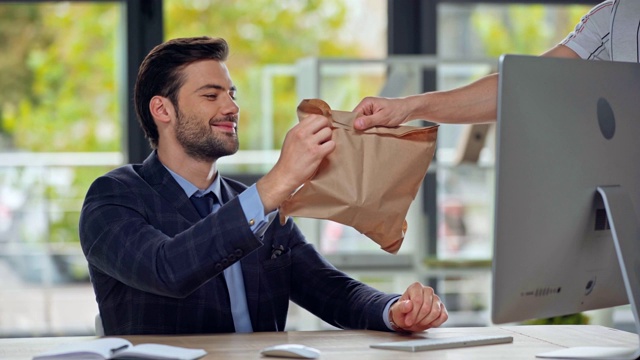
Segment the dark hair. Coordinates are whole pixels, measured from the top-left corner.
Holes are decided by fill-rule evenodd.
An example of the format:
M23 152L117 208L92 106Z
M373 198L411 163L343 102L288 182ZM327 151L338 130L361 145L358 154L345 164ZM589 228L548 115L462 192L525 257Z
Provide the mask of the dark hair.
M172 39L157 46L147 55L140 66L134 89L134 100L136 113L140 124L153 149L157 148L159 135L157 127L149 109L149 105L151 98L158 95L168 98L178 110L177 94L184 82L182 69L193 62L210 59L220 61L226 61L229 51L227 42L221 38L214 38L206 37L180 38Z

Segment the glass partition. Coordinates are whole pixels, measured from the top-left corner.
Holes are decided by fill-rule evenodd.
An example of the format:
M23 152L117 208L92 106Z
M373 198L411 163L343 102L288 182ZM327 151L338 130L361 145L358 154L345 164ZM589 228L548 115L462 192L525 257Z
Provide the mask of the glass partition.
M124 163L128 92L126 88L127 41L137 29L125 26L128 1L0 1L0 49L4 55L0 61L0 275L5 285L0 292L0 336L25 336L91 334L94 330L94 318L98 311L79 244L77 227L80 209L88 186L96 177ZM263 81L266 65L283 64L290 66L300 57L319 55L336 56L384 56L386 49L386 4L383 0L293 2L284 0L253 2L171 1L162 2L166 38L207 35L224 37L230 42L232 51L228 64L237 87L241 112L241 152L221 167L226 175L255 179L274 164L285 133L294 124L297 101L294 76L275 72L271 84L274 102L266 105ZM262 114L269 109L273 120L268 130L261 125ZM364 20L370 24L371 32L356 31Z
M476 160L460 162L461 153L473 138L468 136L475 131L468 125L442 125L439 131L437 161L437 259L428 259L426 274L437 278L439 292L444 298L451 315L448 326L490 325L488 312L491 283L491 262L493 247L494 157L495 126L479 129L485 137ZM497 58L504 53L512 53L538 55L553 47L566 37L591 6L577 5L470 3L442 2L438 7L438 56L443 59L472 60L488 60L486 64L475 66L442 65L438 70L438 89L445 90L468 84L486 75L497 71Z
M0 278L4 279L0 294L0 336L22 336L64 334L84 334L93 332L93 320L97 310L85 260L80 248L77 227L81 205L88 186L97 176L122 163L123 117L125 102L121 97L124 80L123 5L119 2L82 3L78 2L0 2L0 50L3 54L0 64Z
M91 334L97 308L78 240L77 226L80 209L87 187L96 177L124 163L127 97L126 78L128 30L125 25L126 1L0 1L0 172L0 275L4 285L0 293L0 337L15 336ZM275 163L286 131L297 121L295 109L301 97L299 80L311 74L300 72L308 58L339 60L325 68L316 95L326 99L334 109L351 110L363 96L382 94L392 73L384 62L387 56L387 2L383 0L264 1L222 2L195 0L168 0L163 2L165 38L206 35L224 37L232 46L228 66L237 88L241 113L239 154L220 161L222 174L253 182ZM439 7L438 89L448 89L469 82L494 70L496 57L502 52L539 53L561 40L572 28L589 6L513 5L443 2ZM445 259L488 259L491 250L492 142L490 134L478 165L457 166L453 161L465 126L446 125L439 129L438 160L431 166L438 171L438 255ZM426 242L421 204L417 200L409 214L410 231L399 257L382 253L376 244L350 228L331 222L296 218L310 240L337 265L366 282L386 291L401 291L419 276ZM489 279L481 272L442 271L441 292L449 295L448 307L464 312L468 308L474 313L457 323L471 324L486 323L485 319L474 317L485 308ZM323 324L298 309L292 308L290 329L318 329ZM339 59L374 60L379 63L346 64ZM469 281L468 275L479 276L479 281Z

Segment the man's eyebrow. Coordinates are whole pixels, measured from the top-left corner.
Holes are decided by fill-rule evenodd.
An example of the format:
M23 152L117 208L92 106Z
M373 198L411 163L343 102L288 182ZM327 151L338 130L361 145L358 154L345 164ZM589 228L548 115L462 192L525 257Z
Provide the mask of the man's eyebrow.
M223 86L215 84L206 84L196 89L196 92L198 92L202 90L206 90L213 89L225 91L228 90ZM234 84L229 90L229 91L236 92L237 90L236 86Z

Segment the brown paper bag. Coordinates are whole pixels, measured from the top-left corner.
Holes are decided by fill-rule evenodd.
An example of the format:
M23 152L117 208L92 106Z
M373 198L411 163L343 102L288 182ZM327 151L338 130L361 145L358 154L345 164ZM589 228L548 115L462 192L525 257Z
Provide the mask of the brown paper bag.
M291 197L280 205L280 220L284 221L287 215L331 220L354 228L380 245L382 249L390 253L397 253L403 241L407 225L405 218L409 207L418 191L435 151L438 126L423 127L401 126L393 128L376 127L363 131L356 131L352 126L357 114L352 112L332 111L324 101L318 99L302 100L298 108L298 119L312 113L324 115L332 119L333 134L332 138L336 143L336 149L322 161L314 176L303 184Z

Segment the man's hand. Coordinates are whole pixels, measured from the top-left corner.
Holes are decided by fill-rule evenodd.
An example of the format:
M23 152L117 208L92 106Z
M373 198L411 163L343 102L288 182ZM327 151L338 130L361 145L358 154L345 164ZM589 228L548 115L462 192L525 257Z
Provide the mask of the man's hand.
M332 139L331 121L322 115L308 115L289 131L285 138L279 159L271 171L258 181L256 185L266 213L273 211L301 185L313 175L324 158L335 149L335 143Z
M416 282L409 286L405 292L397 302L391 306L389 316L393 326L397 331L416 332L420 332L433 327L437 327L443 324L448 318L448 313L444 305L431 287L428 287Z

